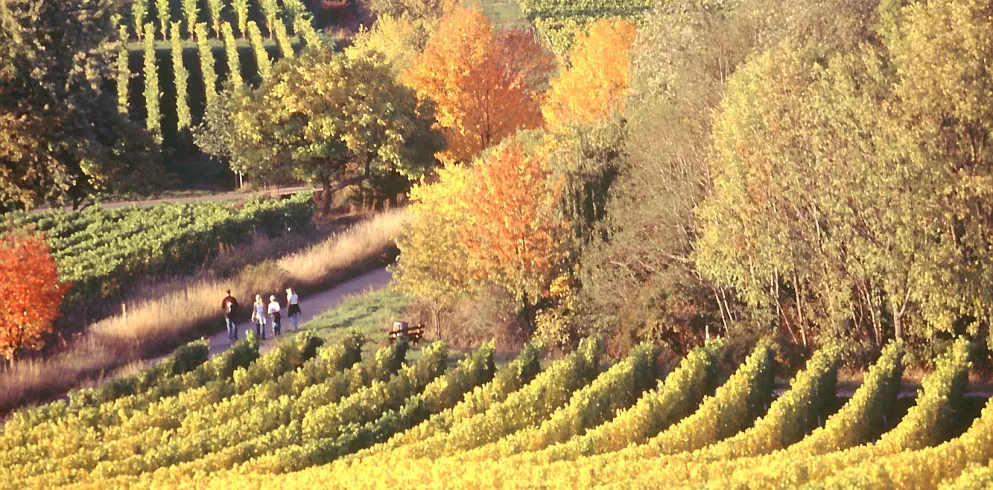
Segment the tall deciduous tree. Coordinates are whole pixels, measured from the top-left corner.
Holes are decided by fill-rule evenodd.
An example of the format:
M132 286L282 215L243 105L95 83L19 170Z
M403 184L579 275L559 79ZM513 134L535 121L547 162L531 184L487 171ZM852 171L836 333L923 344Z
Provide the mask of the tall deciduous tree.
M20 231L11 231L0 237L0 276L5 277L0 283L0 296L4 299L0 304L0 354L12 364L20 351L40 349L44 344L44 336L52 331L52 322L59 314L60 305L69 284L59 284L57 266L49 251L49 246L43 238Z
M147 16L147 3L144 1L134 1L131 8L132 18L132 25L135 31L136 37L139 41L143 41L143 31ZM123 36L123 40L127 40L127 36Z
M160 94L158 74L158 67L156 61L156 53L154 45L154 28L151 23L145 25L144 56L143 60L144 82L144 93L146 105L146 117L145 124L146 128L161 145L162 139L160 104Z
M168 31L170 23L170 4L169 0L155 0L155 3L154 3L160 31L163 41L168 40Z
M248 26L249 39L253 50L259 75L263 82L269 78L272 70L272 63L265 48L264 42L260 30L254 21L249 21Z
M778 321L792 325L803 344L808 342L807 330L818 326L819 333L881 343L890 336L934 341L936 332L978 334L990 320L990 220L989 189L993 99L989 95L989 58L993 56L992 7L987 3L962 0L910 4L885 32L886 50L869 45L846 55L837 55L823 68L816 47L805 49L786 44L755 58L733 78L726 102L715 124L714 193L699 208L705 232L700 242L698 260L703 272L734 287L757 309L773 310Z
M416 297L427 298L443 309L453 307L462 299L470 297L478 290L479 284L470 268L467 245L461 238L473 211L467 206L468 182L471 177L471 167L461 165L446 165L437 170L436 178L433 183L416 185L410 192L410 205L411 222L397 239L400 254L394 275L396 286Z
M118 103L118 112L126 118L129 113L129 104L128 100L129 94L129 83L131 75L129 65L129 50L125 44L120 50L117 56L117 75L116 84ZM126 39L127 29L122 25L119 30L122 39Z
M216 39L221 37L221 28L224 5L223 0L207 0L207 8L210 24L215 34ZM199 37L201 34L197 33L197 39L199 42Z
M207 35L206 24L201 23L196 26L197 32L197 45L200 62L200 66L205 90L205 100L208 107L214 102L217 96L217 77L215 67L216 62L210 45L207 39Z
M439 155L442 160L450 162L468 162L482 150L494 145L519 129L535 128L542 124L539 101L553 62L552 56L528 33L521 31L494 32L490 23L480 10L457 7L446 15L406 78L408 84L416 90L420 99L436 101L438 125L448 140L448 149Z
M540 149L528 155L519 141L511 140L488 155L482 164L472 166L473 177L469 180L465 204L473 211L461 238L466 244L471 270L475 271L477 279L499 285L517 299L528 322L533 324L537 306L565 258L565 242L568 236L568 225L558 212L557 184L549 181L549 172L546 167L547 155Z
M426 44L428 38L427 33L416 27L414 23L404 17L398 18L386 15L378 17L372 28L360 31L354 38L351 46L344 50L349 57L356 58L371 56L376 53L384 58L396 75L398 79L413 66L416 59Z
M636 30L634 22L618 19L604 19L591 24L588 32L579 34L568 57L569 65L563 69L558 77L551 80L548 96L542 107L542 111L549 130L560 131L566 126L578 124L590 124L603 120L612 114L623 109L623 102L629 91L629 54L635 40Z
M451 307L460 300L494 288L501 290L516 301L512 308L521 313L533 326L538 305L546 297L552 282L566 264L569 227L560 214L559 183L552 182L546 165L548 156L544 145L528 152L522 142L513 137L470 166L449 165L439 171L439 180L434 184L418 186L411 192L413 221L398 243L401 253L396 273L397 285L417 296L430 298L442 307Z
M639 23L638 36L632 52L631 93L623 111L625 134L617 180L611 187L605 224L583 254L580 277L582 284L583 324L599 325L618 341L620 351L643 340L662 342L679 349L703 341L705 324L734 336L754 331L765 333L775 325L777 334L788 335L786 325L771 323L768 311L744 306L730 285L702 276L697 266L701 225L695 213L702 200L713 193L711 164L713 115L727 91L726 83L747 59L776 45L785 37L792 37L808 49L814 46L821 61L839 52L851 51L862 42L875 42L871 34L876 2L839 0L749 0L741 2L708 1L664 3ZM789 288L780 287L784 311L791 309L795 296ZM795 313L790 313L790 327L796 332Z
M251 165L235 169L260 178L277 178L288 175L321 185L324 192L323 212L329 212L332 191L380 175L397 172L409 177L420 176L432 162L423 156L424 149L436 148L432 135L422 129L430 126L431 119L426 107L419 107L415 94L397 83L381 59L352 60L330 48L307 49L300 57L278 62L270 78L256 90L237 100L238 107L232 116L235 126L234 152L242 156L234 162L255 162Z
M232 5L235 11L236 23L240 34L243 39L247 37L247 31L249 8L249 0L233 0Z
M241 73L241 65L236 41L230 23L225 23L222 28L222 32L226 58L226 62L228 69L228 80L235 91L241 91L244 87L244 82Z
M113 181L109 176L128 169L137 169L154 174L162 168L135 155L120 154L122 148L148 142L146 138L133 138L132 129L119 112L111 94L105 94L102 89L106 80L113 80L117 77L115 59L122 48L118 30L111 20L118 7L114 1L102 0L88 3L43 1L8 1L0 3L0 90L0 208L31 206L42 202L79 205L94 194L125 188L140 190L142 179Z
M192 117L188 101L188 90L189 74L183 62L183 50L179 23L173 23L171 29L171 52L172 64L176 94L177 129L181 130L189 128L192 122Z
M188 35L191 39L195 38L195 27L198 22L199 13L200 9L199 4L199 0L182 0L182 9L186 22Z

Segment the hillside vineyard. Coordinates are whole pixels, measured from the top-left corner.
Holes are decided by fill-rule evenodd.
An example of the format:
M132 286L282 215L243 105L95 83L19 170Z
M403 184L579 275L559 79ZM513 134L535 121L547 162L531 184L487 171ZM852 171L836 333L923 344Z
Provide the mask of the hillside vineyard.
M828 346L817 352L777 398L773 391L774 356L771 343L760 342L741 366L718 386L715 370L724 343L712 342L689 353L671 372L660 373L656 363L658 348L644 343L611 367L600 366L602 343L594 338L584 340L577 350L539 370L537 350L529 345L505 367L495 370L492 345L485 345L450 367L445 343L429 344L411 361L405 341L386 346L367 359L361 359L362 337L354 333L329 346L306 333L260 357L254 336L239 342L229 352L207 361L205 343L192 343L147 372L70 394L69 399L16 413L6 422L0 444L3 488L38 488L70 484L77 488L140 487L276 488L401 486L411 481L435 488L529 488L650 487L663 480L683 488L816 488L934 488L970 488L988 479L988 470L969 466L988 461L993 451L993 408L989 404L962 434L950 438L955 404L961 401L970 367L967 342L959 341L926 378L915 405L892 427L884 421L899 392L903 348L899 342L889 344L852 397L834 413L827 411L834 398L840 351ZM382 472L383 460L402 467L404 472Z

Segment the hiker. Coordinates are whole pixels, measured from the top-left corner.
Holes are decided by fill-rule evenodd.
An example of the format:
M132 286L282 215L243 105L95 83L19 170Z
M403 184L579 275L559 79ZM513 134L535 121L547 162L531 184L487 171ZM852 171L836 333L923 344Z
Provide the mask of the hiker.
M234 320L234 315L239 305L236 299L232 296L230 288L226 292L226 296L222 301L222 308L228 333L228 338L231 342L237 340L237 327Z
M260 294L256 294L252 317L252 321L255 323L257 336L262 340L266 339L265 333L266 319L267 315L265 305Z
M299 318L301 314L301 310L299 306L299 300L298 296L292 288L288 288L286 291L287 295L287 305L288 311L287 313L292 322L294 331L298 330L298 326Z
M270 295L270 302L268 306L268 312L272 319L274 337L280 335L281 331L281 319L280 306L276 299L275 295Z

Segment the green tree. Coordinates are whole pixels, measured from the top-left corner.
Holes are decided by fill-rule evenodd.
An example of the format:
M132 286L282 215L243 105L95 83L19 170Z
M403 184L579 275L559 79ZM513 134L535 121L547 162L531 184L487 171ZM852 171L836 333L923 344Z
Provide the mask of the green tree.
M934 193L910 177L906 184L935 208L934 219L926 223L931 234L922 238L922 245L932 250L938 247L934 240L950 248L951 256L935 257L936 250L926 259L930 267L914 274L907 302L919 312L926 333L952 330L961 319L973 335L982 323L990 324L993 289L993 271L991 267L991 206L988 193L993 172L993 96L993 82L990 78L993 43L990 20L993 16L993 4L973 0L937 0L930 2L910 2L904 9L899 33L888 45L899 80L894 88L906 127L898 134L916 136L913 140L904 142L919 150L922 161L917 164L929 171L929 178L940 179ZM896 156L905 156L899 143L892 149Z
M703 341L705 327L731 335L741 335L750 331L767 332L771 321L768 311L745 307L732 286L703 276L696 264L702 223L694 211L713 190L711 161L713 112L721 103L728 81L749 56L774 46L786 37L797 37L799 44L817 46L811 53L824 59L831 54L849 51L860 43L871 41L875 2L767 0L727 1L662 3L639 24L639 32L632 54L631 80L632 94L625 109L622 147L613 147L607 134L588 133L575 157L600 159L616 154L617 179L609 183L606 217L584 249L579 273L581 314L579 324L603 330L621 351L649 338L681 349ZM785 301L793 296L786 287L780 289ZM786 326L775 332L789 335Z
M210 24L215 34L216 39L221 37L221 28L224 5L223 0L207 0L207 8ZM201 36L198 32L196 36Z
M229 80L225 85L225 89L216 93L214 101L206 106L202 122L192 130L194 142L198 148L206 154L220 160L228 162L232 168L243 168L249 166L249 162L238 160L242 152L236 151L235 128L231 115L237 110L236 91Z
M0 101L0 208L30 207L41 202L80 205L95 195L127 189L140 190L144 179L134 179L130 171L142 171L155 178L162 170L158 163L145 158L155 147L130 152L148 143L148 137L135 137L133 126L118 111L113 94L105 94L102 89L105 81L118 79L116 60L122 47L119 31L111 20L119 6L109 0L85 3L9 1L0 3Z
M235 11L236 21L240 34L243 39L247 37L247 28L249 9L249 4L248 0L233 0L232 5Z
M272 39L274 34L275 24L278 17L279 9L278 0L259 0L259 4L261 8L269 38Z
M295 53L285 25L282 20L277 19L274 26L275 32L276 43L280 53L283 58L291 58L295 56Z
M832 56L825 69L821 50L784 44L756 58L734 76L715 128L714 192L699 208L705 231L698 245L698 261L704 273L736 288L754 309L772 311L778 322L792 324L798 334L818 326L821 334L879 342L891 336L933 343L938 332L980 335L990 318L990 240L986 183L991 177L988 151L993 111L987 65L993 50L993 36L988 29L993 7L969 0L914 3L902 9L884 38L884 50L868 43L850 54Z
M201 71L205 90L205 100L208 107L213 104L217 96L217 75L215 69L215 59L209 42L207 38L207 28L205 23L200 23L196 25L197 35L197 45L200 62Z
M263 82L270 77L272 69L272 63L265 48L264 42L260 30L254 21L250 21L248 24L249 39L252 46L260 78Z
M154 26L150 23L145 25L144 57L143 67L144 73L144 93L146 105L146 128L160 145L162 141L162 136L160 106L160 93L154 41Z
M283 5L286 12L288 18L295 18L299 15L308 15L309 12L306 6L302 0L283 0Z
M170 4L169 0L155 0L155 8L160 30L162 36L162 40L165 41L168 39L168 31L170 23Z
M296 35L302 39L304 46L308 48L317 47L321 45L321 39L315 28L313 27L311 17L303 15L299 15L294 18L293 25L293 29Z
M412 22L405 18L395 18L387 15L383 15L378 17L371 29L363 29L354 37L351 45L344 50L349 57L358 58L376 54L383 57L392 68L399 80L405 72L412 68L417 57L426 45L429 37L427 32L419 28Z
M222 28L222 33L226 56L226 60L228 69L228 79L235 91L243 89L244 83L241 73L241 66L237 46L237 42L233 34L230 23L225 23Z
M195 27L198 21L199 13L199 0L182 0L182 9L186 21L187 29L190 38L194 38L195 34Z
M378 59L352 60L328 48L307 50L295 59L279 61L271 77L256 90L243 97L236 97L237 108L232 115L235 125L234 160L239 166L234 169L259 178L272 178L288 172L296 178L320 185L323 191L322 212L329 213L332 191L395 171L412 178L421 175L434 160L424 158L425 150L437 146L430 130L431 119L426 107L419 107L414 93L396 82L387 67Z
M126 118L129 113L129 83L131 74L129 67L129 50L126 43L120 49L118 53L116 66L117 70L117 76L116 83L118 103L118 111ZM127 29L125 26L120 26L119 31L122 39L126 39Z
M142 41L143 37L143 27L146 21L147 15L147 2L139 0L131 3L132 23L138 41ZM127 41L127 35L122 38Z
M192 117L188 101L188 88L189 74L183 62L183 50L179 23L172 23L171 30L171 50L172 66L174 75L176 94L177 128L179 130L189 128L192 122Z

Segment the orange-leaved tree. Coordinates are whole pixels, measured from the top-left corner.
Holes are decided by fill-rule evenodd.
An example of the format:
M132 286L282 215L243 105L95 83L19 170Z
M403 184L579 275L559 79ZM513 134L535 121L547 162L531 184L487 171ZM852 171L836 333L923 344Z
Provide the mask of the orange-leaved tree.
M401 289L433 300L441 307L453 306L458 300L482 293L493 287L506 291L529 323L533 325L538 307L547 297L551 283L567 265L568 242L571 238L569 224L561 217L559 193L562 187L551 181L546 165L547 149L526 150L524 144L515 137L508 140L471 166L449 165L439 171L439 180L433 184L416 187L411 193L413 219L405 234L397 240L401 252L396 272L397 284Z
M587 33L580 33L568 57L569 65L558 77L552 80L542 111L548 128L553 131L560 131L570 125L595 123L622 109L623 101L629 90L629 76L630 52L636 38L636 27L631 21L620 19L603 19L592 24Z
M0 236L0 292L0 354L13 364L19 350L42 348L44 344L44 334L52 332L52 322L58 315L62 300L69 285L59 283L57 266L51 255L49 246L43 238L25 231L15 230Z
M495 32L482 11L477 8L456 7L447 13L410 71L405 74L404 82L414 89L422 100L431 99L437 104L436 115L438 127L446 136L448 148L437 156L444 162L469 162L484 149L492 146L519 129L535 128L542 125L540 100L554 61L552 55L529 33L517 30Z
M545 164L547 157L543 148L528 153L517 139L512 139L496 149L483 161L473 166L472 176L467 184L466 202L473 215L463 228L462 238L467 248L470 267L478 279L498 285L513 295L518 301L527 320L533 323L537 305L548 290L549 285L566 258L566 242L569 238L569 227L558 211L558 186L549 181L549 173Z

